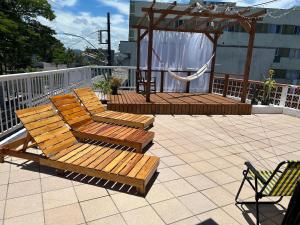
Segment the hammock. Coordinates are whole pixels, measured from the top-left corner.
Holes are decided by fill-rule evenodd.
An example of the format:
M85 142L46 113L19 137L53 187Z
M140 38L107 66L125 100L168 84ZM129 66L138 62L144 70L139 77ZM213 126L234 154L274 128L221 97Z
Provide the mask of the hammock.
M170 75L177 80L179 80L187 82L197 79L203 75L204 75L204 74L207 70L211 61L214 56L214 53L207 63L202 66L196 73L190 76L186 77L184 77L180 76L173 72L169 69L167 70Z
M210 63L214 56L214 54L213 54L206 64L203 65L196 73L192 75L187 77L183 77L173 72L169 69L167 70L168 72L174 79L182 81L187 82L197 79L202 76L206 72L208 68ZM163 63L159 56L152 47L152 50L154 54L158 59L161 63Z

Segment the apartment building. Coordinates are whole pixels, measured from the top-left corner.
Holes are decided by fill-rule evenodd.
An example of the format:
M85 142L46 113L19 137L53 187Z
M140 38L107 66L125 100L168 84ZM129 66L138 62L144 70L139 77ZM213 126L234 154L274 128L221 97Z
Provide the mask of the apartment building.
M253 62L251 68L250 79L257 80L263 80L270 68L274 69L276 73L275 77L278 82L296 84L300 84L300 6L292 9L267 9L267 14L262 20L257 23L253 55ZM235 74L237 77L242 76L246 54L248 39L248 35L239 24L225 30L218 41L216 69L216 72ZM120 41L120 52L128 55L126 65L136 66L136 30L130 27L144 15L140 9L152 3L144 1L130 1L129 31L128 41ZM156 3L155 8L166 8L168 3ZM173 24L177 26L183 23L186 18L182 17ZM210 4L211 2L197 0L203 4ZM182 6L186 6L189 4L178 4L178 7ZM219 4L228 4L223 2L213 2ZM190 4L197 1L191 0ZM167 20L171 18L164 18Z

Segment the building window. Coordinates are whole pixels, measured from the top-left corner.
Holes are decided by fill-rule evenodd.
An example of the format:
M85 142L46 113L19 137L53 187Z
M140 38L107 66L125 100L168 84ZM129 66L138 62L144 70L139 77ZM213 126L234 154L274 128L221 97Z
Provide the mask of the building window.
M281 69L276 69L274 70L275 72L274 78L279 78L283 79L286 78L286 72L288 71Z
M283 25L282 32L282 34L294 34L295 32L295 26L293 25Z
M260 23L258 23L256 27L256 32L259 33L267 33L268 31L268 24Z
M282 33L282 25L276 25L276 33L278 34Z
M183 20L177 20L175 23L175 28L179 27L183 24Z
M300 49L290 49L289 56L291 58L300 58Z
M298 34L299 36L300 32L300 26L295 26L294 34Z
M275 54L275 56L285 57L289 57L290 53L290 49L288 48L277 48Z

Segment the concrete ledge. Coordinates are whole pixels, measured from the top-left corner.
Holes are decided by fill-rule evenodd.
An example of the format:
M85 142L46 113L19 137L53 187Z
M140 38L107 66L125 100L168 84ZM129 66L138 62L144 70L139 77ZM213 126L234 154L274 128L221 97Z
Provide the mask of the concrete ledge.
M268 105L252 105L252 114L282 114L283 112L284 107L272 105L266 106Z
M252 105L252 114L283 114L298 117L300 118L300 110L295 109L281 106L271 105L268 106L264 105Z
M283 114L293 116L300 118L300 110L290 108L284 107L283 110Z

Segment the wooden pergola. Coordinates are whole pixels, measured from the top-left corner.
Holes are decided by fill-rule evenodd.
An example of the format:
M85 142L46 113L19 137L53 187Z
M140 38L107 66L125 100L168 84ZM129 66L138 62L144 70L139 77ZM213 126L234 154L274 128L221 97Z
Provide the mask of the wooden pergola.
M137 78L140 73L140 48L141 40L148 34L148 52L146 85L146 101L150 103L150 86L152 71L153 32L155 30L197 33L204 33L213 45L213 52L214 56L212 60L211 65L209 88L210 94L212 91L215 69L217 43L219 38L223 32L225 28L227 28L240 24L249 35L247 54L246 60L244 68L243 86L241 98L241 102L245 103L246 99L249 76L252 57L256 26L257 21L261 20L266 11L265 9L254 10L249 8L245 8L237 10L231 10L235 8L233 5L225 5L221 6L218 4L214 5L212 4L199 7L199 3L197 3L185 6L177 6L176 1L168 4L163 8L156 8L155 0L147 7L142 7L143 16L136 23L132 24L132 27L137 29ZM184 19L182 24L179 25L175 23L182 17Z

